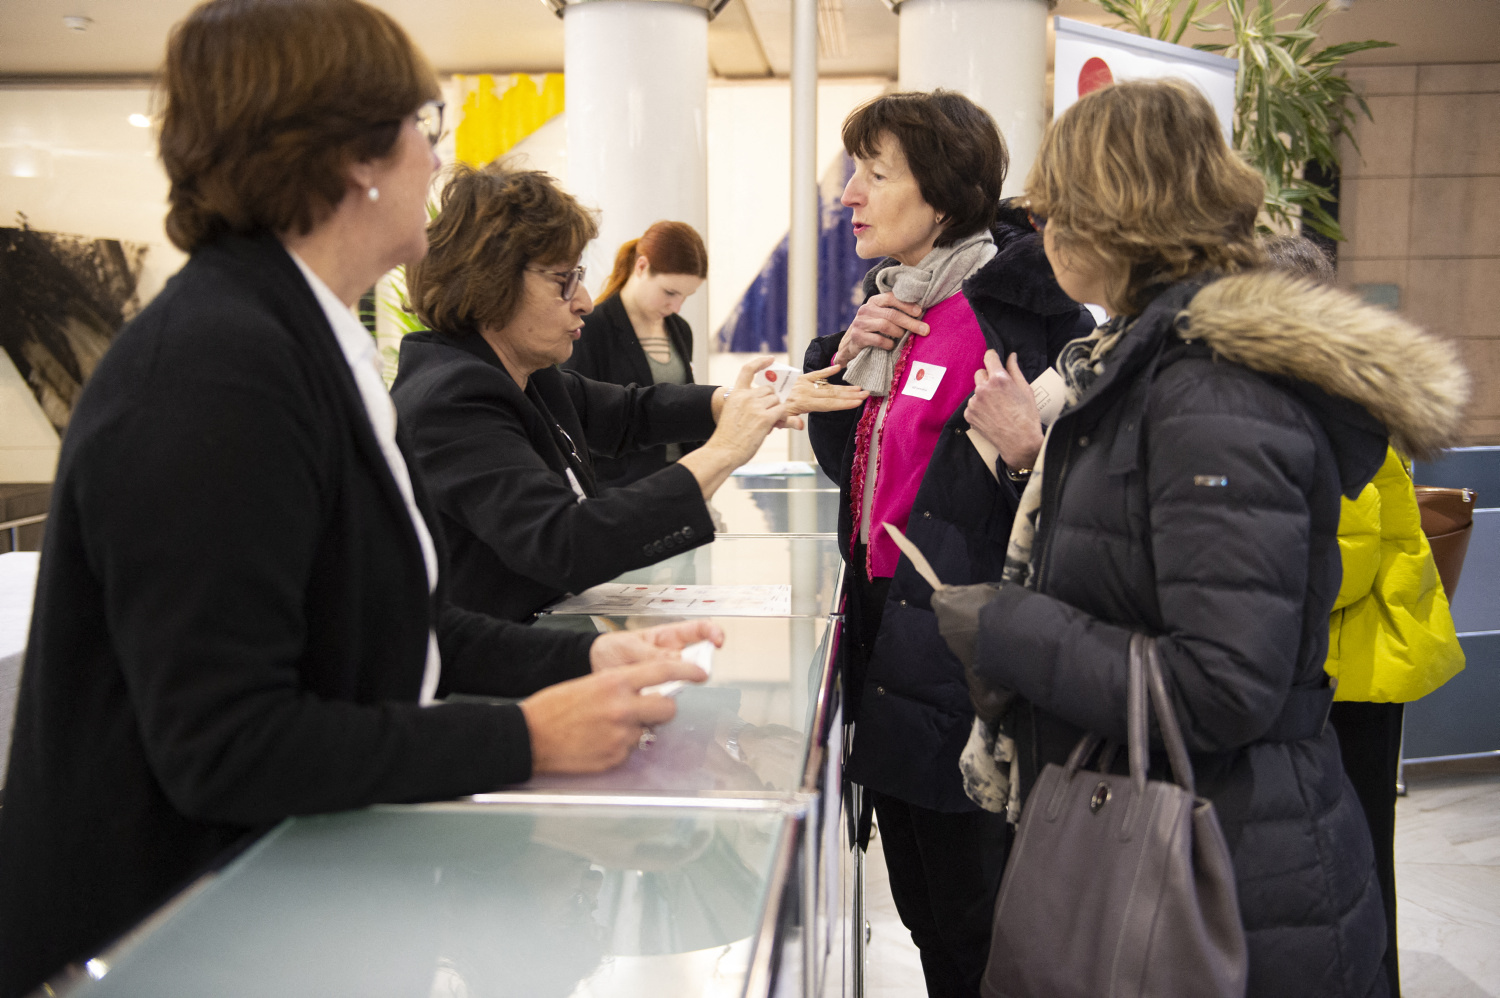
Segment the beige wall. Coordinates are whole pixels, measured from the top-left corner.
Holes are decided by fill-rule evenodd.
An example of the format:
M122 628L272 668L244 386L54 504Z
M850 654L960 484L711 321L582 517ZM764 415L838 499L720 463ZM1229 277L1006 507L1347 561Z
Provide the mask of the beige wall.
M1349 69L1349 80L1367 99L1374 121L1360 119L1354 136L1363 155L1347 147L1343 155L1341 221L1349 241L1338 249L1340 284L1395 284L1400 290L1400 311L1419 324L1456 340L1475 379L1475 389L1467 420L1466 444L1500 444L1500 322L1496 322L1496 295L1500 288L1500 63L1444 65L1368 66Z

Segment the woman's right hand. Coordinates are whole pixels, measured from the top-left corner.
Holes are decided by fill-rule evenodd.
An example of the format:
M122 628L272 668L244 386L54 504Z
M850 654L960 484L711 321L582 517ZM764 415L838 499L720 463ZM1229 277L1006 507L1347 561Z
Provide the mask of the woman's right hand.
M744 365L718 414L716 430L703 446L683 456L678 463L690 470L698 481L705 500L710 498L736 468L752 459L771 430L790 415L771 388L751 385L754 375L772 363L774 358L766 355Z
M889 293L882 293L872 297L862 305L845 333L832 363L846 369L850 361L867 347L872 346L888 351L893 349L902 337L908 332L923 336L929 335L929 325L920 319L922 311L916 303L904 302Z

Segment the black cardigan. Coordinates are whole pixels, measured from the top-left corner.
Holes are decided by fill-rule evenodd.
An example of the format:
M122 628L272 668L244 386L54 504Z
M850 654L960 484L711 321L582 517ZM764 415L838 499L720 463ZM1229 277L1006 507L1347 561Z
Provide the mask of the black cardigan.
M675 463L625 488L598 489L590 454L616 455L659 443L706 437L713 429L710 386L619 387L553 367L533 372L523 392L479 333L453 339L431 332L406 336L392 395L430 488L452 549L452 598L458 605L522 622L566 592L576 592L713 540L713 524L695 476ZM570 470L588 498L581 501L566 476Z
M584 329L571 357L562 366L592 380L615 384L648 386L654 384L651 368L620 297L616 294L600 302L584 320ZM668 466L665 444L658 444L616 457L598 455L594 460L594 472L601 487L614 487L628 485ZM673 349L684 361L688 385L694 383L692 368L693 338L691 327L681 316L676 314L666 317L665 326ZM704 442L700 440L680 442L683 454L695 449Z
M119 336L96 370L71 418L54 487L0 824L0 996L27 992L67 962L90 956L246 837L292 815L467 795L528 778L531 770L529 735L519 707L467 704L418 707L429 627L437 629L444 664L440 689L517 696L588 671L587 637L534 631L446 606L442 589L431 597L417 537L327 318L294 263L275 238L226 236L201 249ZM418 474L413 474L419 505L435 527Z

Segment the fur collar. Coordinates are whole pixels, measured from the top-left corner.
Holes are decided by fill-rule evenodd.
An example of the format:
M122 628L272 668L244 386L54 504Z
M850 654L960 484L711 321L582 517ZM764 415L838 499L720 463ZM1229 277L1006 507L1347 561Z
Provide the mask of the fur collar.
M1414 457L1427 458L1456 441L1464 408L1470 394L1470 378L1453 345L1385 309L1369 306L1345 291L1281 272L1255 271L1222 278L1203 287L1183 313L1178 325L1184 339L1199 339L1228 360L1265 374L1310 383L1328 394L1360 405L1386 427L1397 450Z
M1013 199L1002 202L996 222L991 232L997 248L997 255L964 282L963 291L971 302L987 299L1045 316L1075 313L1081 307L1065 294L1057 284L1044 252L1041 236L1031 228L1024 209L1017 207ZM877 293L875 278L880 271L897 264L897 260L886 258L877 263L866 275L863 282L863 292L865 300Z

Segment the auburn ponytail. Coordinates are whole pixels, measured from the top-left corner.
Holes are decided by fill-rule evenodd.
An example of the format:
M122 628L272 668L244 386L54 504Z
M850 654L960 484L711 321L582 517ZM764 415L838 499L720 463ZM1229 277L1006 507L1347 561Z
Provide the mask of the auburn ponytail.
M707 256L706 247L699 233L688 223L674 221L658 221L649 227L641 237L627 241L620 246L609 278L597 299L602 301L619 293L629 279L639 256L645 255L650 264L651 272L657 274L683 274L705 279L707 275Z

